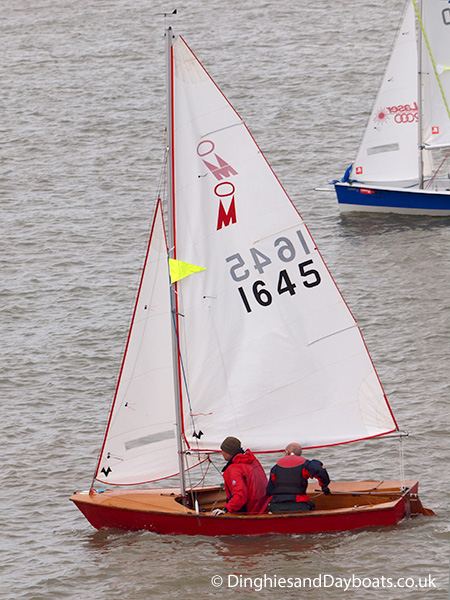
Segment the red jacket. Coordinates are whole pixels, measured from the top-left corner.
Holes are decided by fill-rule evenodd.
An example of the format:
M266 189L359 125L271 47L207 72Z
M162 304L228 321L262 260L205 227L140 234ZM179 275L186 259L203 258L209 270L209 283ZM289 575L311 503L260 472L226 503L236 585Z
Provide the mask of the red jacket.
M230 513L245 512L249 514L259 514L265 511L269 500L266 495L267 477L262 466L253 454L248 449L246 452L234 455L224 468L223 473L226 494L229 502L224 506Z

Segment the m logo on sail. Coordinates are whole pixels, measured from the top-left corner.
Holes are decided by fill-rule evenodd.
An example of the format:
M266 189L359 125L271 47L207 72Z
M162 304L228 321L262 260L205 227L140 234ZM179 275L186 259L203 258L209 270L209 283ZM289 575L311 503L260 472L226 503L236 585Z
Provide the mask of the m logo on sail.
M204 140L197 145L197 154L201 157L204 164L220 183L215 186L214 193L219 199L217 226L217 230L221 229L237 222L235 204L235 196L234 198L235 187L231 182L222 180L238 174L236 170L232 167L223 159L214 152L215 144L210 140ZM208 156L213 154L216 163L210 162L212 157ZM204 159L205 155L209 157L208 161Z
M219 181L220 180L225 177L229 177L231 175L236 175L237 173L229 164L216 154L214 154L216 160L218 164L215 165L203 159L204 163Z

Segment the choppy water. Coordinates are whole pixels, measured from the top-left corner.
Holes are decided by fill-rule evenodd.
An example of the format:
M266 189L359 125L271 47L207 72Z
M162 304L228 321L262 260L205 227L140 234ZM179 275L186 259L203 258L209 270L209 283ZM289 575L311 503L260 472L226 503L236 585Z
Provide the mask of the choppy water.
M2 445L0 598L9 600L130 599L189 597L292 598L383 598L390 599L448 598L449 542L449 465L450 219L377 216L340 217L334 195L312 190L342 173L353 158L400 16L401 0L336 3L186 0L177 5L139 0L20 0L2 3L0 76L1 128L0 188L1 200L0 304L2 329L0 430ZM179 17L172 21L245 120L304 218L362 329L399 424L411 434L406 444L406 476L421 480L421 499L438 513L436 519L421 518L388 530L313 536L213 539L158 536L150 533L95 532L68 500L72 490L89 487L119 366L147 237L163 152L164 106L164 19L160 13L178 7ZM317 451L334 478L398 478L398 450L396 440ZM360 578L433 578L437 589L346 589L324 583L353 575ZM275 590L233 586L232 574L255 578L266 576L328 578L319 588ZM219 589L210 583L215 574L225 578Z

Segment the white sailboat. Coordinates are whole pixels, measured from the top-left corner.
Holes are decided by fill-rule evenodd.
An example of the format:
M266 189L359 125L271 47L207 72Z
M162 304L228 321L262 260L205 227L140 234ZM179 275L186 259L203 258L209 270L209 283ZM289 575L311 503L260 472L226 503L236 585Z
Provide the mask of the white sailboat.
M340 182L334 182L339 206L342 211L371 211L442 216L450 215L450 174L446 172L450 150L450 9L447 0L408 0L403 18L388 65L355 160Z
M415 482L331 482L331 497L309 490L318 508L309 514L271 515L211 515L211 509L225 501L219 487L196 487L188 482L190 467L206 468L225 436L236 436L255 453L279 452L293 439L307 448L339 444L398 432L397 425L357 325L335 284L305 224L244 123L181 37L174 37L170 28L167 33L168 95L168 195L167 200L169 240L167 245L162 202L157 203L148 251L116 393L94 479L114 489L77 492L71 498L96 528L146 529L157 532L214 535L332 531L393 524L412 513L422 512ZM177 474L180 482L176 488L141 487Z

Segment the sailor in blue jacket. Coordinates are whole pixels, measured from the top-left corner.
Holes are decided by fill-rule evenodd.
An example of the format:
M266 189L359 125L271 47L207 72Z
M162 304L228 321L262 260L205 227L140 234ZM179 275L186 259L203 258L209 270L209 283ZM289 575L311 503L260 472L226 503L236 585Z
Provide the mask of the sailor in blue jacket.
M286 447L284 456L272 467L266 491L267 495L271 497L268 508L268 512L292 512L312 510L316 507L306 493L309 478L317 479L325 495L331 494L328 485L330 481L329 475L321 462L317 460L307 460L301 457L302 449L298 443L291 443Z

